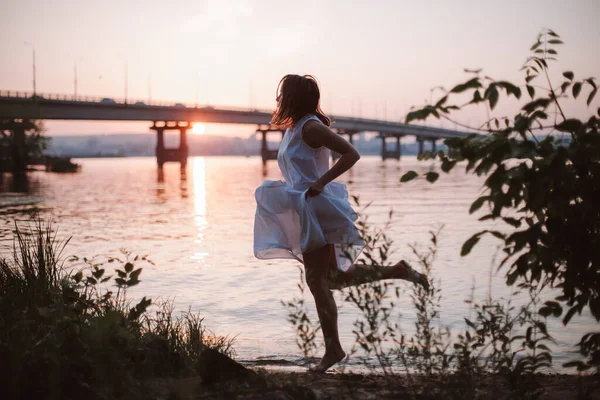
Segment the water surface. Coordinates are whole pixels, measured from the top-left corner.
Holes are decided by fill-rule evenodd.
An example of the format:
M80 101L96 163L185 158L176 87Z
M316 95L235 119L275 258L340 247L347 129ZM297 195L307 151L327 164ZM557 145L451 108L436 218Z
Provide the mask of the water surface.
M75 174L30 173L28 182L17 185L5 174L0 197L0 240L5 252L10 247L13 220L27 220L26 210L39 211L44 218L52 218L61 237L72 237L66 252L80 256L116 256L122 247L136 254L147 254L156 266L147 265L141 275L142 283L131 292L133 297L145 295L154 298L174 298L177 310L191 309L202 314L208 327L218 333L236 336L237 356L243 360L281 360L297 364L300 358L293 331L286 319L286 311L280 303L298 296L299 263L289 260L256 260L252 250L255 188L265 179L281 179L276 162L270 162L264 169L259 157L190 157L187 168L182 170L178 164L168 163L159 171L154 158L85 159L76 161L82 164L82 172ZM463 328L463 317L469 316L469 306L464 303L474 287L476 298L482 299L491 290L494 296L509 296L501 274L491 269L498 242L485 238L468 257L460 257L461 244L473 233L486 227L467 211L481 190L482 179L464 173L462 168L457 168L449 175L443 175L435 185L422 181L400 184L400 176L409 169L424 171L435 166L429 162L421 162L412 157L383 162L377 157L363 157L353 169L337 180L347 184L350 194L359 197L362 204L371 203L366 212L371 224L382 227L393 208L393 223L386 232L394 241L394 259L411 258L410 244L429 245L430 231L436 231L442 226L434 274L440 279L443 297L440 324L456 330ZM589 316L574 319L566 330L556 322L551 324L557 344L555 358L557 366L569 357L574 344L583 333L597 327ZM356 311L348 304L340 308L340 334L344 346L349 350L355 338L352 332ZM405 331L413 332L414 316L407 291L398 304L403 316L398 319ZM16 188L29 190L26 194L12 192ZM398 282L399 287L409 290L409 284Z

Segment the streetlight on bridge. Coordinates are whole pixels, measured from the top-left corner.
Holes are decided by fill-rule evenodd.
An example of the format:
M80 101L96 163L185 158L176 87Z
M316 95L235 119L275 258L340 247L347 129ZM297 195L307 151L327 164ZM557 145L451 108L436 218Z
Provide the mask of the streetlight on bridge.
M76 99L77 97L77 82L78 84L77 77L77 63L75 60L74 65L74 95Z
M31 43L25 41L24 44L27 45L31 46L33 51L33 95L35 98L36 94L36 60L35 45Z

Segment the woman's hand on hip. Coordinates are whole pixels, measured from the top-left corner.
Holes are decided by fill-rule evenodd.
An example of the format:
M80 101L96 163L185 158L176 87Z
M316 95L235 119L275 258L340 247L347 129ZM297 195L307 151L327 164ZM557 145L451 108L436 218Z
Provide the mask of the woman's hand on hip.
M318 195L324 190L324 186L321 182L317 181L313 183L312 183L308 189L306 193L306 197L314 197Z

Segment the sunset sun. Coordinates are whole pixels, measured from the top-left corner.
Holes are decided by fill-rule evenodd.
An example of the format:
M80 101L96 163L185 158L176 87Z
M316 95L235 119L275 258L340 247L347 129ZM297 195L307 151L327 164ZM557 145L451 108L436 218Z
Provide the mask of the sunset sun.
M192 132L193 134L200 135L204 134L206 130L206 126L202 123L193 123Z

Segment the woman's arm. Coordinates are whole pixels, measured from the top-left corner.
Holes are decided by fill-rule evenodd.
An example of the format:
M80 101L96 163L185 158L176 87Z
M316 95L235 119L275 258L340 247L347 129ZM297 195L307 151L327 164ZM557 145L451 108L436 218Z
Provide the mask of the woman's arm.
M312 120L307 122L303 128L302 137L309 146L316 148L323 146L340 154L341 158L322 176L313 184L309 190L308 195L311 196L317 195L322 191L324 186L351 168L360 158L360 156L356 149L347 141L328 127L316 121Z

